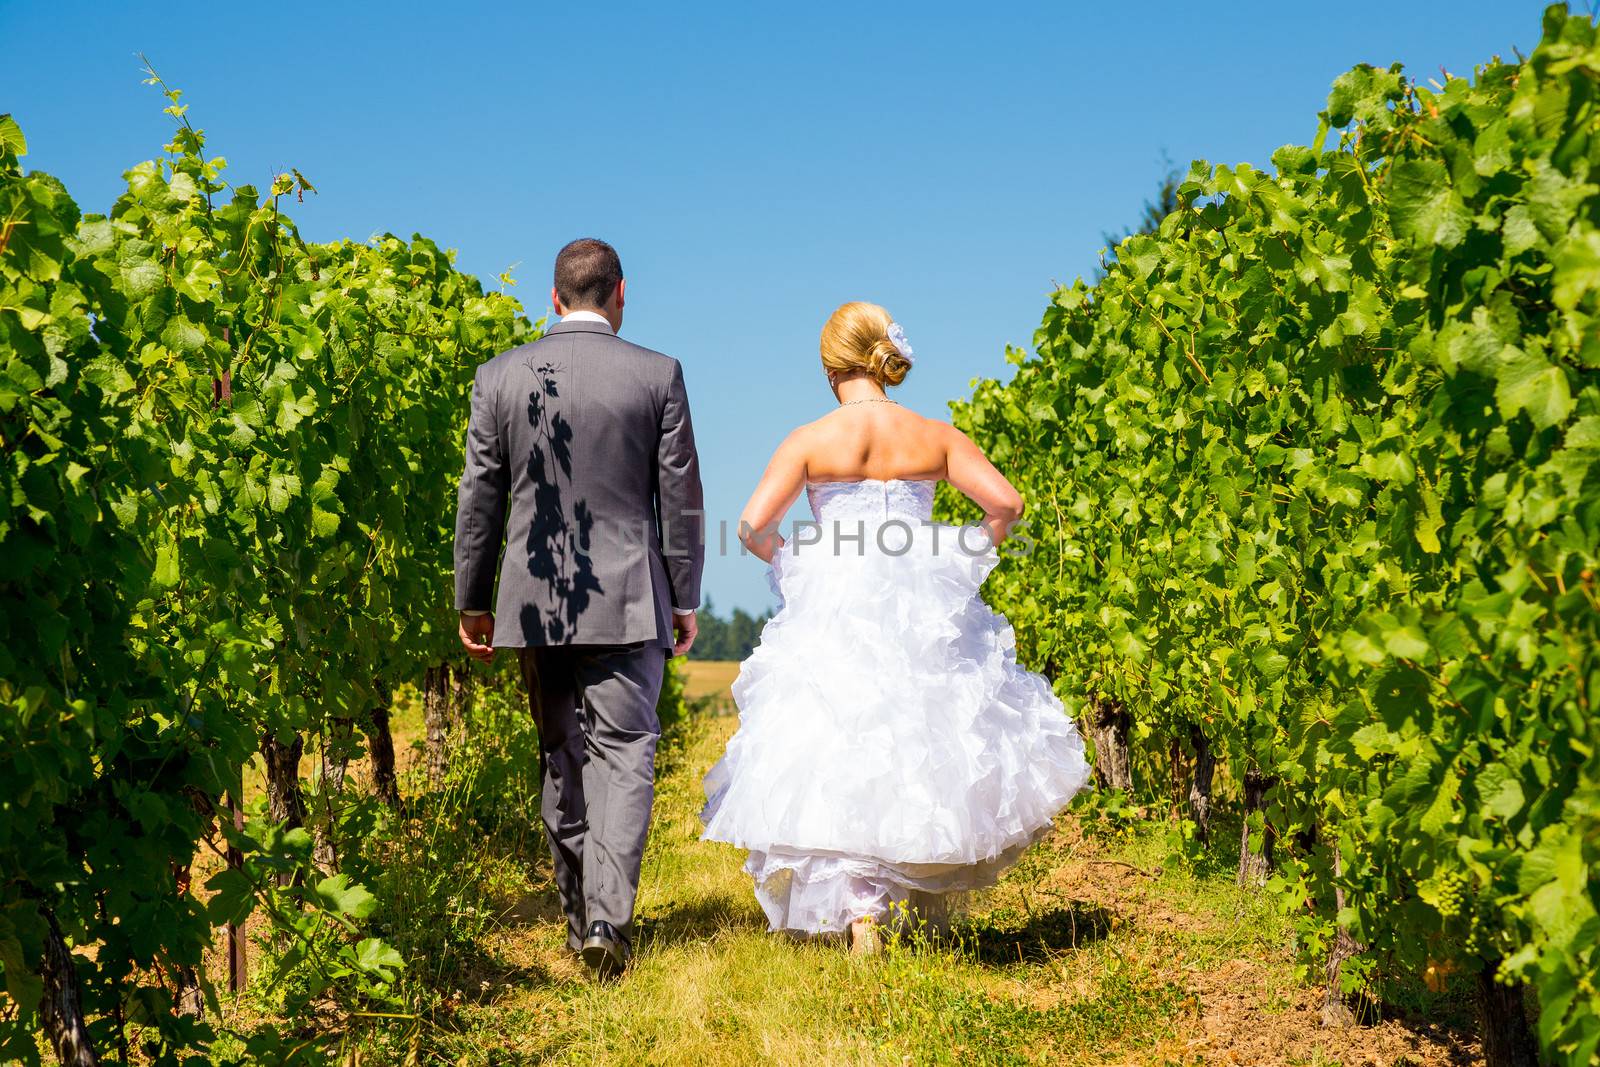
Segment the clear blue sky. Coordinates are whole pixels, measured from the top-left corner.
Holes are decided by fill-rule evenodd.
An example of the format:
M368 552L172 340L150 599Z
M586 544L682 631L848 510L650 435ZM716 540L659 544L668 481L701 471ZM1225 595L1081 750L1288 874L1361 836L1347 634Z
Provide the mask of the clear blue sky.
M178 88L237 184L298 166L321 190L294 213L310 240L419 232L460 251L460 265L490 283L510 265L532 317L546 310L550 259L574 235L600 235L618 246L631 285L624 334L684 361L701 446L710 509L732 523L781 436L833 403L817 364L817 333L830 310L848 298L880 301L904 324L919 359L899 398L926 414L941 415L974 377L1004 375L1003 347L1028 344L1052 285L1093 271L1104 232L1131 224L1162 173L1162 159L1265 163L1278 145L1309 140L1331 80L1357 62L1401 63L1425 80L1537 42L1542 4L1517 0L1174 3L805 4L404 3L261 6L0 1L0 111L14 112L31 144L27 165L60 175L85 210L106 211L128 166L158 155L170 129L156 92L140 84L139 50ZM761 610L772 603L761 564L738 556L709 559L706 586L719 605Z

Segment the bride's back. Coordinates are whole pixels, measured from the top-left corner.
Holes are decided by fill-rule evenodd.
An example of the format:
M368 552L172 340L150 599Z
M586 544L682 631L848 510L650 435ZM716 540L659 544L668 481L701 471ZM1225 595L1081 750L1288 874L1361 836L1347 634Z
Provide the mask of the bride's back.
M928 419L892 402L870 401L843 406L812 423L799 435L807 482L878 480L941 480L947 477L950 426Z
M821 341L822 364L841 403L838 409L796 430L780 445L741 515L741 539L765 561L781 541L772 532L809 483L868 481L946 481L984 510L984 523L995 543L1002 541L1023 508L1017 492L967 437L951 425L921 416L888 399L884 390L899 384L912 367L912 349L885 309L877 305L855 302L839 307L824 326Z

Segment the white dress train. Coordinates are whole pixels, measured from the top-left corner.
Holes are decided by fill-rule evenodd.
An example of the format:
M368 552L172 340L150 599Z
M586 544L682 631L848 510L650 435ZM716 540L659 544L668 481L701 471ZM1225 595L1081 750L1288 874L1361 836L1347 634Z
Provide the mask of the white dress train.
M704 839L730 843L750 851L746 867L773 930L841 932L855 919L880 916L915 893L946 894L990 886L1085 784L1089 773L1080 736L1045 679L1016 663L1013 629L981 601L979 587L998 559L981 535L930 522L935 482L871 481L814 484L807 491L817 526L796 532L772 563L771 579L781 604L732 686L741 722L722 759L705 777Z

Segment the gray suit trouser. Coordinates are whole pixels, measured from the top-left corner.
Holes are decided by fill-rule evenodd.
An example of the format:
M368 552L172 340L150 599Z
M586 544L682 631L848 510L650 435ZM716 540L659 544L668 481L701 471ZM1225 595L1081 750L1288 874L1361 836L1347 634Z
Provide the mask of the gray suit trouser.
M603 920L631 939L634 907L654 796L654 759L661 728L656 711L668 650L656 644L623 646L543 646L517 650L539 736L543 769L541 812L552 855L554 876L569 925L568 945L576 951L590 923Z

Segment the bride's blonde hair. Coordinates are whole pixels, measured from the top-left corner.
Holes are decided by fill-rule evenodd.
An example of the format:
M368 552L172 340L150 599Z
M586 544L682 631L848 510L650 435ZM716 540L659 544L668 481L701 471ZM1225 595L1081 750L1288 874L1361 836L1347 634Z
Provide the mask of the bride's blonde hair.
M821 332L821 357L824 368L833 376L863 371L885 386L899 385L911 369L911 362L902 356L887 334L893 319L881 305L859 301L842 304L830 317Z

